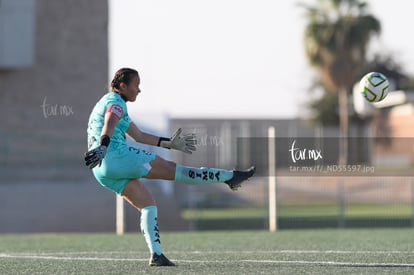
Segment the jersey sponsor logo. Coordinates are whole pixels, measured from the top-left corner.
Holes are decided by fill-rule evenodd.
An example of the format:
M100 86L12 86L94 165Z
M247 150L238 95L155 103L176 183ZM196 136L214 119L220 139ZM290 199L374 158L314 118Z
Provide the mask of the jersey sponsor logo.
M121 106L119 105L114 104L112 105L108 108L107 112L110 112L114 114L119 118L121 118L123 115L123 110Z

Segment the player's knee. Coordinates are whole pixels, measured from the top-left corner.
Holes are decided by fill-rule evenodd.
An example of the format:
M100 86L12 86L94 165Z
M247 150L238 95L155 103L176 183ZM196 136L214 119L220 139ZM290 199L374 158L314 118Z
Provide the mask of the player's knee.
M160 167L164 170L171 171L175 171L176 165L176 163L174 161L166 160L162 158L158 158L159 162L157 163L159 166Z
M173 161L167 161L167 166L169 170L174 171L175 171L176 165L177 164Z
M176 163L172 161L165 161L164 166L164 172L166 173L166 177L168 177L168 179L173 179L175 175Z

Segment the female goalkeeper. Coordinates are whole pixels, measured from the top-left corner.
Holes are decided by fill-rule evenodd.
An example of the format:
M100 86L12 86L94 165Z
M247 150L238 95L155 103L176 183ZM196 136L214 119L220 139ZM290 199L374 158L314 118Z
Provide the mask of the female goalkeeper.
M140 225L151 254L149 265L154 266L175 266L162 253L157 221L157 209L155 201L150 192L140 180L139 178L173 180L189 184L198 184L222 182L227 184L232 190L236 190L243 181L254 175L255 167L244 171L203 168L186 167L164 159L150 152L126 144L126 134L138 142L150 145L179 150L186 153L191 153L196 150L197 137L193 134L183 134L179 128L171 138L159 137L143 132L133 123L128 115L126 101L134 102L139 92L140 79L137 70L127 68L123 68L117 71L111 83L112 91L103 96L94 107L89 118L87 131L88 139L88 151L85 155L85 164L91 168L96 179L103 186L119 194L141 213L141 221Z

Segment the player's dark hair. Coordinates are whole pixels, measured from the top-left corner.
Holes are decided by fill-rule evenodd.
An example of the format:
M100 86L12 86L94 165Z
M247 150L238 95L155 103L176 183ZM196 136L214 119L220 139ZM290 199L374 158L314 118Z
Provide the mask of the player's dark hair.
M112 90L119 89L121 83L125 83L127 85L131 82L132 78L136 77L137 76L139 77L138 73L136 70L129 68L120 68L115 74L113 79L111 83L111 86Z

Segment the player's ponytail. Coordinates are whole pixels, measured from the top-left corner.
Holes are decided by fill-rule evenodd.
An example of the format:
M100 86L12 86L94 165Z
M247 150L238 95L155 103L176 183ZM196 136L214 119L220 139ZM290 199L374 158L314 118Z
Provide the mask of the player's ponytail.
M127 85L129 84L133 77L139 76L137 71L133 69L129 68L121 68L116 72L112 81L111 82L111 86L112 90L116 90L120 89L120 85L121 83L125 83Z

